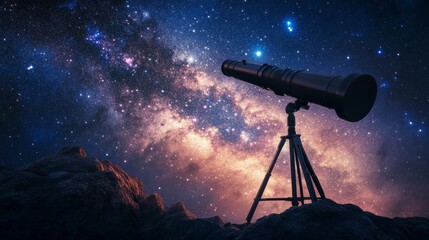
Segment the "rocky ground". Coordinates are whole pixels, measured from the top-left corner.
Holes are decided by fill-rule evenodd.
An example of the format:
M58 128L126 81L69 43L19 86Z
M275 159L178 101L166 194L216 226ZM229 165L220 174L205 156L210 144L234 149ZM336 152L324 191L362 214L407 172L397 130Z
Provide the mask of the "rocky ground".
M429 239L429 218L386 218L362 211L359 207L349 204L338 204L331 200L321 200L315 203L291 208L280 214L271 214L260 219L248 226L226 223L217 216L209 218L198 218L180 202L167 207L159 194L145 194L141 180L128 174L115 164L88 157L81 147L63 148L59 153L47 156L22 169L12 169L4 166L0 168L0 239L158 239L221 240L268 239Z

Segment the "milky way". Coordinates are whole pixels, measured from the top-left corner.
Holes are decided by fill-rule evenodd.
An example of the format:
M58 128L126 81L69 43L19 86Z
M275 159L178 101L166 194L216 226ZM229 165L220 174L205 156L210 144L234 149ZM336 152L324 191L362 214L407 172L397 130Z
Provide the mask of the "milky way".
M21 4L8 0L1 3L0 53L1 91L0 146L3 164L20 167L65 146L80 145L91 155L103 160L111 160L143 180L146 193L159 192L169 204L180 200L199 217L218 215L228 221L243 222L276 149L280 136L286 134L286 115L283 108L294 98L276 96L272 92L223 76L219 69L225 59L246 60L260 64L267 62L274 65L341 75L355 72L372 74L377 79L379 91L375 106L365 119L357 123L349 123L338 118L334 111L312 104L309 110L302 110L297 113L297 130L327 196L337 202L357 204L365 210L388 216L428 216L429 181L427 111L429 104L428 46L429 34L424 22L426 5L422 2L387 1L378 5L315 1L258 3L254 1L213 1L202 3L191 1L158 2L118 1L46 1L42 4ZM290 196L290 184L288 152L285 148L275 169L264 196ZM255 217L288 209L290 203L260 203Z

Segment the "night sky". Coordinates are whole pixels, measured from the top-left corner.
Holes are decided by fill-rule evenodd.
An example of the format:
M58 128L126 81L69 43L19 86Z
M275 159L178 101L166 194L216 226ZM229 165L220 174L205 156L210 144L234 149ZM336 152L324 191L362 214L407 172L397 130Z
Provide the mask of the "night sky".
M429 7L426 1L200 1L69 1L24 1L0 1L0 162L5 165L21 167L67 146L81 145L90 156L114 162L143 181L146 193L159 192L168 204L181 201L199 217L220 216L227 221L243 222L276 149L280 136L287 133L284 106L294 98L277 96L271 92L222 75L220 67L225 59L242 60L259 64L267 63L277 66L335 75L358 73L372 74L377 80L378 94L374 108L361 122L351 123L338 118L334 111L314 104L309 109L297 112L297 130L327 196L340 203L353 203L368 211L385 216L429 216L429 113ZM285 149L265 192L267 196L290 196L290 183L288 153ZM255 218L291 207L289 202L260 202Z

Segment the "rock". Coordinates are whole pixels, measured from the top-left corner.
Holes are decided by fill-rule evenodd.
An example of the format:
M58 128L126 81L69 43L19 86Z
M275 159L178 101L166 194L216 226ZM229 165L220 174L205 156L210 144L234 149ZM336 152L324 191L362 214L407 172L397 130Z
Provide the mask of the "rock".
M394 218L392 219L375 215L366 211L366 214L379 229L383 232L391 239L429 239L429 219L416 217L410 218Z
M198 218L177 220L168 222L166 228L166 234L164 238L165 239L173 240L178 239L187 239L192 240L196 239L213 240L232 240L239 236L240 232L237 228L225 226L222 220L217 216L209 218Z
M147 197L145 198L139 203L140 207L140 213L145 216L149 216L158 215L163 213L165 209L164 201L161 196L157 193L153 194L151 194Z
M63 148L59 153L47 156L20 170L10 168L6 166L0 166L0 239L110 239L197 240L296 239L429 239L429 218L386 218L362 211L359 207L351 204L338 204L328 199L297 207L293 207L280 214L273 214L264 217L249 225L225 223L220 217L198 218L180 202L167 207L159 194L144 194L142 181L128 174L116 165L108 161L101 161L90 157L79 147Z
M422 218L412 219L414 218L401 219L397 218L391 219L377 216L373 214L363 211L357 206L350 204L338 204L331 200L327 199L298 207L293 207L280 214L272 214L259 219L253 224L246 227L238 239L240 240L253 239L251 240L262 239L266 240L273 239L317 239L321 240L326 239L405 239L429 239L429 219Z
M74 146L76 147L66 147L61 149L58 154L65 155L77 155L84 158L85 157L87 157L87 155L85 151L80 147L78 146Z
M110 239L137 238L135 231L138 225L139 206L136 200L143 197L143 186L140 180L126 173L115 165L109 162L101 162L94 158L88 158L82 148L61 149L60 153L45 157L21 170L0 171L0 239L96 239Z
M128 174L116 165L108 161L101 161L87 156L86 152L80 147L63 148L59 153L47 156L22 169L18 170L2 166L0 170L0 239L129 239L183 239L190 239L186 236L197 236L197 240L204 237L200 234L210 234L212 230L220 232L223 228L221 218L216 218L207 220L199 219L194 223L190 222L197 217L187 209L183 203L177 203L167 208L161 196L157 193L148 195L143 194L143 183L138 179Z
M196 218L196 216L188 210L186 208L183 203L179 202L178 202L170 206L166 212L166 216L175 220L192 219Z

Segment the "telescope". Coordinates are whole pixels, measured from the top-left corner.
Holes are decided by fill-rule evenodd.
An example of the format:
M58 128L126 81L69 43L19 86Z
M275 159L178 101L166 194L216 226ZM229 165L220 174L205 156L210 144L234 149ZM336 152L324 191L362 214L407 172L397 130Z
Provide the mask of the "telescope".
M233 77L238 79L272 91L277 95L283 96L286 95L294 97L302 101L314 103L335 110L337 114L340 118L350 122L357 122L364 118L370 111L374 104L377 93L377 86L376 81L371 75L363 74L351 74L345 77L341 76L331 76L313 73L302 70L283 69L266 64L261 65L249 64L245 60L241 61L226 60L222 65L222 73L229 77Z
M374 104L377 92L377 85L375 80L372 76L364 74L351 74L345 77L341 76L331 76L313 73L302 70L283 69L266 64L261 65L249 64L244 60L240 61L226 60L222 65L222 73L229 77L233 77L272 91L277 95L283 96L287 95L297 98L296 102L287 104L286 108L288 132L287 136L282 136L273 159L262 182L246 218L247 225L249 225L260 201L290 201L293 206L303 205L307 199L312 202L327 198L301 142L301 135L296 133L295 129L296 123L294 114L301 109L309 109L308 103L311 102L335 110L338 116L346 121L357 122L364 118L370 111ZM279 156L287 140L289 144L289 150L291 177L291 189L292 197L262 197ZM303 176L309 196L304 195Z

